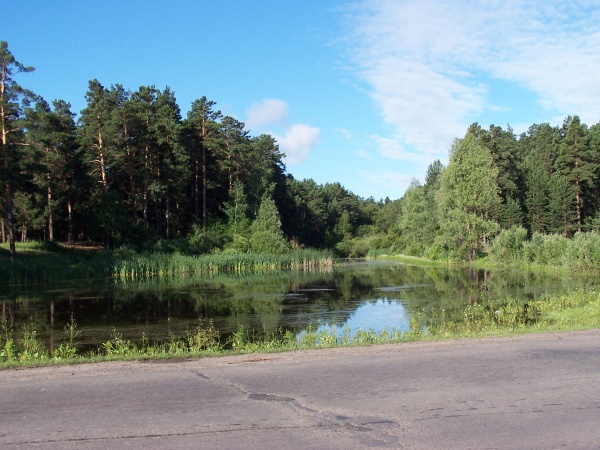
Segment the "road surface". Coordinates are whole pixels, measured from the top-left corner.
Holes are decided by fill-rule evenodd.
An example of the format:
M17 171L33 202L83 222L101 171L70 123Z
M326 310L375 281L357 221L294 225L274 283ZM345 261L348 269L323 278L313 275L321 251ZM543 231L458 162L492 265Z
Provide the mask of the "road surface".
M584 332L535 335L501 338L334 349L163 362L110 363L0 371L0 449L23 448L73 449L90 448L152 448L335 449L378 448L509 449L600 448L600 330Z

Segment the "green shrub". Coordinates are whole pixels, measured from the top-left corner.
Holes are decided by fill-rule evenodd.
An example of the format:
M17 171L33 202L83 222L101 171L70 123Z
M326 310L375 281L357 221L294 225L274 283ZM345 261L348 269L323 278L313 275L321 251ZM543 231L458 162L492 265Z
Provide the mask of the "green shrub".
M527 232L522 226L514 226L509 229L501 230L493 240L489 250L489 254L494 260L507 262L523 258L523 251L524 245L527 239Z

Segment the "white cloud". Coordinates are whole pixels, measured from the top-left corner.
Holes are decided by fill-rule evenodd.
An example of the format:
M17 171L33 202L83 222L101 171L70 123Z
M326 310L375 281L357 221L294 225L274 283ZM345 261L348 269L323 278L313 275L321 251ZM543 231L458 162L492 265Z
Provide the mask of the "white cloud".
M426 163L431 160L430 155L416 152L410 152L406 151L403 145L396 139L382 137L375 135L371 137L375 140L380 155L385 158L404 161L422 163Z
M285 160L286 164L295 165L299 164L307 158L311 149L319 143L320 139L320 129L312 127L305 124L296 124L286 128L284 136L273 135L279 145L281 151L286 155Z
M278 143L280 150L286 155L285 162L291 165L297 165L307 159L311 149L319 143L320 139L320 129L304 124L294 124L290 126L286 123L289 109L288 103L283 100L279 99L265 99L251 105L246 112L247 116L245 124L250 130L254 127L264 130L267 127L274 127L283 131L283 135L276 132L268 131Z
M285 101L278 99L265 99L251 105L246 112L246 121L245 123L248 129L260 128L267 126L284 126L286 122L289 107Z
M385 140L380 142L380 151L390 157L406 157L401 145L413 146L417 152L444 158L453 139L462 136L471 122L481 120L481 114L497 112L498 106L491 103L495 80L502 80L532 91L540 100L538 106L548 119L577 113L588 125L597 122L600 117L600 78L594 75L600 72L600 8L597 3L584 0L563 1L551 0L541 3L535 0L471 1L422 0L418 2L403 0L364 0L348 8L350 53L356 72L366 83L383 119L393 127L398 147Z

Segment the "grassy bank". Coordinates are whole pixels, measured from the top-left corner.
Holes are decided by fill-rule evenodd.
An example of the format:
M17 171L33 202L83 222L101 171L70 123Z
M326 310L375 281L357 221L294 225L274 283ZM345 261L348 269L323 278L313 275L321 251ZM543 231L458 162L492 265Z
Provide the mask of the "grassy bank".
M77 347L77 339L86 330L79 330L73 319L64 327L64 338L51 352L37 339L35 330L32 326L24 327L17 340L4 322L0 339L0 368L22 366L140 359L214 356L239 353L267 352L345 346L353 346L414 341L471 338L517 334L590 329L600 327L600 293L594 289L580 289L568 294L521 303L510 299L501 303L485 303L469 305L464 308L462 317L453 321L445 320L444 311L415 311L411 314L410 329L404 331L393 329L376 332L369 330L357 330L313 327L300 334L281 329L271 333L260 333L241 328L225 339L210 321L200 320L180 336L171 335L165 342L153 342L150 336L142 335L137 343L124 337L115 330L110 338L95 349L79 355Z

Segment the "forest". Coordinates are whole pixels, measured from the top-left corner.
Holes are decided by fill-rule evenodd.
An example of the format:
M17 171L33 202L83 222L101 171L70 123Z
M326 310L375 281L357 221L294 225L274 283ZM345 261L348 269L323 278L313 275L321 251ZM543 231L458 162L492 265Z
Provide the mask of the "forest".
M339 256L353 257L386 253L470 261L487 255L501 259L513 257L548 263L559 260L572 243L595 253L590 257L600 266L600 196L596 195L600 177L600 123L588 127L575 115L566 117L561 125L535 124L519 136L509 127L472 125L451 145L447 167L437 160L430 163L423 183L415 179L400 199L360 198L336 182L320 184L311 179L298 180L288 173L276 140L269 135L252 136L243 123L218 111L216 102L200 96L183 116L172 89L141 86L134 92L119 84L107 87L92 79L85 94L86 108L75 114L67 100L47 101L25 87L27 75L35 69L17 61L4 41L0 43L0 121L1 135L0 174L0 241L8 246L11 258L16 256L16 241L85 242L115 249L175 251L186 254L227 253L283 253L293 248L331 249Z

